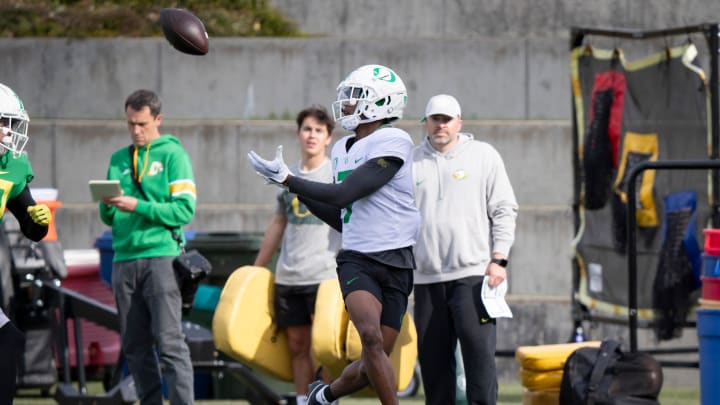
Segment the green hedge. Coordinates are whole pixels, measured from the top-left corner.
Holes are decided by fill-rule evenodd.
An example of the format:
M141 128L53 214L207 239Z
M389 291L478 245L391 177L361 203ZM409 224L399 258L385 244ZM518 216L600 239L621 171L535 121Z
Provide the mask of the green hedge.
M159 22L159 12L164 7L184 8L190 10L202 20L210 37L253 36L302 36L296 24L277 10L269 6L267 0L190 0L165 2L145 0L48 0L0 1L0 37L72 37L76 38L97 37L138 37L161 36L162 32Z

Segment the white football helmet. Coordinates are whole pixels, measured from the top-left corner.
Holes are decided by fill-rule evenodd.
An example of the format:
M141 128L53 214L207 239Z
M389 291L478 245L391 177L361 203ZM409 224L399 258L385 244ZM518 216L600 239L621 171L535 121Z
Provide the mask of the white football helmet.
M334 119L346 130L351 131L356 129L358 125L389 118L398 119L402 118L403 111L407 103L407 91L402 79L390 68L380 65L366 65L356 69L351 73L338 85L336 101L332 105Z
M29 119L28 115L21 100L14 91L5 85L0 83L0 155L7 153L7 151L12 151L15 157L20 156L27 142L28 138L27 134Z

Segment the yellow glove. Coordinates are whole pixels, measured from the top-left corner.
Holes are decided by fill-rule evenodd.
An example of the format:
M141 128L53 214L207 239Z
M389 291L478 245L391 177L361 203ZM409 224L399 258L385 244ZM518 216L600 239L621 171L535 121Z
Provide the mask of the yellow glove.
M36 205L30 206L26 209L34 223L35 222L37 225L48 226L52 219L51 211L47 205L43 204Z

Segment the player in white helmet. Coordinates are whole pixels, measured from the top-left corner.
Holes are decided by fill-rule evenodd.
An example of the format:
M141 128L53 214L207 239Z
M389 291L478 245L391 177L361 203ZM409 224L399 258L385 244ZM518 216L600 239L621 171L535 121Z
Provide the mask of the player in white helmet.
M258 173L267 180L287 187L300 198L314 214L342 233L342 248L337 256L337 272L346 307L351 320L358 330L362 344L362 357L347 366L339 378L327 386L318 380L310 385L307 404L326 404L357 391L371 383L382 404L398 404L396 381L388 356L392 350L407 308L408 296L412 290L414 265L413 248L419 226L420 218L414 203L412 177L412 139L405 131L392 127L392 123L401 118L407 102L407 94L403 80L392 70L382 65L366 65L356 69L339 84L333 110L336 121L345 129L352 132L335 143L331 153L334 183L328 184L313 182L294 176L283 161L281 145L273 161L264 160L252 150L247 156Z
M0 164L0 223L7 208L15 216L24 235L34 241L40 241L47 233L49 224L52 218L49 206L35 203L27 185L34 177L30 163L23 151L28 139L27 134L29 119L22 102L13 90L0 83ZM0 364L0 404L12 404L15 388L17 367L24 349L24 335L10 321L2 309L4 302L0 302L0 346L8 355Z

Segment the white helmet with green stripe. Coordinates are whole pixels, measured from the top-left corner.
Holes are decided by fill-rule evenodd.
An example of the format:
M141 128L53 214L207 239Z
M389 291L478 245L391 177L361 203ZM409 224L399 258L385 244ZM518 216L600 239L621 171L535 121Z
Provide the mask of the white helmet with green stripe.
M11 151L15 157L20 156L27 142L28 138L27 134L29 118L22 102L15 92L4 84L0 84L0 155L7 153L7 151Z
M336 101L331 104L335 120L346 130L351 131L361 124L387 119L398 119L402 118L403 111L407 103L407 91L402 79L390 68L380 65L366 65L356 69L351 73L338 85Z

